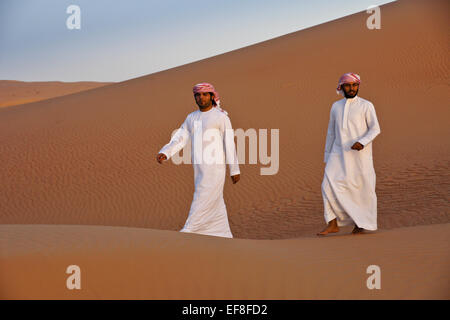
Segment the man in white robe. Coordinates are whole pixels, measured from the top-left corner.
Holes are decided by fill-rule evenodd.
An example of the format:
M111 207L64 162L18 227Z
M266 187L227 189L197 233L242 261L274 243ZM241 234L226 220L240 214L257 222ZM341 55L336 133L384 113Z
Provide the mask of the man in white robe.
M369 101L357 96L360 82L360 76L351 72L342 76L339 81L337 92L343 94L345 98L335 102L331 109L326 141L324 161L326 164L323 182L321 187L324 204L324 215L327 227L317 235L324 235L340 231L338 227L354 224L353 234L359 234L366 230L377 230L377 199L375 191L376 177L373 165L372 148L372 143L375 137L380 133L380 129L375 110L374 105Z
M195 99L199 109L189 114L177 132L172 138L159 152L156 159L160 163L169 159L191 141L191 155L194 171L195 190L189 214L184 226L180 231L215 236L233 238L230 228L226 208L223 197L223 190L226 172L226 167L225 163L229 164L230 175L233 185L240 180L240 173L234 140L234 134L231 123L226 111L221 110L219 96L212 85L208 83L199 83L193 89Z

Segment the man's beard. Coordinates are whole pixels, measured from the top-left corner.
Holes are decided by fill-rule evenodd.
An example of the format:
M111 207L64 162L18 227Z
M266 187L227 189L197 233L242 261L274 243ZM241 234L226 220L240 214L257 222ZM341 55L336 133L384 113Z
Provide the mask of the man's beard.
M205 109L212 105L213 105L212 102L211 103L207 104L209 103L206 103L203 105L199 103L197 103L198 107L201 109Z
M359 88L358 88L354 94L347 94L344 90L344 94L345 98L353 98L358 94Z

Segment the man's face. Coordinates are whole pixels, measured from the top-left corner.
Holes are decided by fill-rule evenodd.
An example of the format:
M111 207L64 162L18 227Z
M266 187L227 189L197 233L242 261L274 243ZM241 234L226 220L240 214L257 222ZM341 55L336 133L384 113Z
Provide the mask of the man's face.
M340 86L342 87L345 97L348 98L352 98L356 96L359 90L359 84L355 82L351 82L353 83L345 83Z
M210 107L212 104L213 95L211 93L207 92L201 92L195 94L195 99L198 106L202 109Z

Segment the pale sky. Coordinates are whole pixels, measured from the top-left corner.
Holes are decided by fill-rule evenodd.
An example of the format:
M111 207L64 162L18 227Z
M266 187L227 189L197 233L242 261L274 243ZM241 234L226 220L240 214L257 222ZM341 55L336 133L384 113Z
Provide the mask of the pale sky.
M380 5L393 1L363 0L238 0L212 0L208 1L192 0L70 0L0 0L0 80L43 81L122 81L164 70L240 48L365 10L371 5ZM67 29L66 21L70 14L66 13L67 7L73 4L81 8L81 29Z

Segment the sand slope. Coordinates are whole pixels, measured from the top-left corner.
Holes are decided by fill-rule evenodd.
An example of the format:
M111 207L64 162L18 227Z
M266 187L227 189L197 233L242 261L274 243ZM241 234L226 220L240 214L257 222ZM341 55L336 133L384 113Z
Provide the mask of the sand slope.
M84 81L78 82L62 82L58 81L38 82L28 82L9 80L0 80L0 108L10 106L24 104L70 94L103 86L111 83L93 82Z
M357 299L450 299L448 272L450 265L450 223L441 225L408 227L359 236L341 235L326 238L304 238L285 240L257 240L229 239L169 231L119 227L51 225L0 225L0 298L5 299ZM70 265L79 265L81 272L81 290L67 290L66 285L66 268ZM365 284L369 276L366 272L368 265L379 265L381 272L381 289L369 290Z
M323 152L329 112L332 102L340 98L334 93L337 80L343 72L354 71L362 75L361 96L373 102L377 110L382 132L373 144L379 203L379 227L384 228L449 222L449 135L448 82L447 1L400 1L382 6L382 30L368 30L365 25L368 14L364 12L198 62L139 78L67 96L0 110L0 178L5 189L0 194L2 209L0 223L109 225L179 230L186 219L193 192L192 166L158 165L154 159L157 152L168 140L171 133L195 107L191 91L192 85L202 81L211 81L220 92L224 109L228 109L234 128L278 128L280 132L280 161L278 175L260 176L260 165L241 165L242 181L234 186L228 181L224 189L232 230L236 237L260 239L290 238L311 233L323 223L320 187L323 175Z

